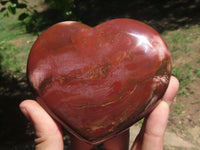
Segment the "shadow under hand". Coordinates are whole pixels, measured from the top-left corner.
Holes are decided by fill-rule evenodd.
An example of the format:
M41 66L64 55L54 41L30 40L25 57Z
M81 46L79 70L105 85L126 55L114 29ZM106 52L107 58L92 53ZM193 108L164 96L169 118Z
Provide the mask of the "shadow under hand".
M0 116L1 120L0 127L0 149L14 149L12 148L20 149L22 150L26 148L30 149L33 145L28 144L28 148L27 145L27 141L33 141L33 134L31 130L28 134L28 132L27 127L28 129L28 122L25 118L20 111L19 106L20 103L23 99L28 98L32 98L32 96L27 84L25 75L20 78L14 77L4 71L3 70L1 64L0 67ZM1 63L2 58L0 55L0 65ZM19 144L18 148L15 147ZM31 138L32 140L29 139Z

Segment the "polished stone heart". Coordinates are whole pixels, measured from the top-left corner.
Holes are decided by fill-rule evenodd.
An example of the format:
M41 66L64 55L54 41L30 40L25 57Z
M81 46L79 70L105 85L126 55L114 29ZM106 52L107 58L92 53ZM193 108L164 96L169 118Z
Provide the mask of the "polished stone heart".
M89 143L95 144L99 143L124 131L137 121L148 114L155 106L164 93L168 85L171 72L171 60L170 53L165 43L159 34L149 26L137 21L129 19L114 19L101 24L93 28L78 22L61 22L51 27L41 34L34 44L31 50L28 61L28 76L30 83L36 94L38 101L51 115L55 119L74 135Z

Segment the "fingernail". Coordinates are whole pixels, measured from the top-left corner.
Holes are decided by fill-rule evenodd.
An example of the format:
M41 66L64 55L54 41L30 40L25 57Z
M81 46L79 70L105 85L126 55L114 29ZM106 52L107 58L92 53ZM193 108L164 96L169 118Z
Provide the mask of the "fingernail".
M28 120L30 120L30 118L26 109L22 107L20 107L21 112L23 113Z

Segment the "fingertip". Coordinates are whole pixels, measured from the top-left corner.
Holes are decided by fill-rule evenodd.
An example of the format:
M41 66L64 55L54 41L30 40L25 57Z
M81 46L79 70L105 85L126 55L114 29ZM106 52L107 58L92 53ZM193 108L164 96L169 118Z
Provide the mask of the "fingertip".
M33 103L37 103L33 100L26 100L22 101L19 105L19 107L21 111L28 120L32 120L31 119L29 112L29 109L30 105L35 104Z
M178 90L179 86L179 81L175 76L171 76L170 80L172 80L170 81L174 83L173 84Z
M42 107L37 101L28 99L29 100L24 100L19 106L23 114L31 121L35 128L41 130L45 130L46 128L47 125L49 129L52 126L54 126L54 122L52 118L49 115Z
M25 109L23 108L27 109L31 106L39 105L35 100L27 99L25 100L23 100L19 105L20 109Z
M168 105L170 105L175 97L178 91L179 87L179 82L177 78L173 76L171 76L169 84L167 89L163 97L162 98L163 101L167 102Z
M35 140L37 147L36 149L44 149L44 147L48 147L48 149L55 149L55 147L61 147L57 149L62 149L63 145L62 136L62 132L60 127L57 123L43 108L37 101L28 99L21 102L19 106L23 114L30 120L34 127L36 132L35 131L36 135L37 138Z

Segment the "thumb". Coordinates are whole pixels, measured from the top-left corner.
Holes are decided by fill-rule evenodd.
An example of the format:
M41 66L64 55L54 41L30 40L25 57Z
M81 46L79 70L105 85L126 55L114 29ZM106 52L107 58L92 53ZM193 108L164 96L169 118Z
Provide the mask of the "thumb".
M59 126L48 114L36 101L32 100L25 100L20 104L20 108L22 112L32 123L35 129L36 135L35 144L36 142L36 150L53 150L57 149L58 150L62 150L63 148L63 141L62 134L61 130Z

